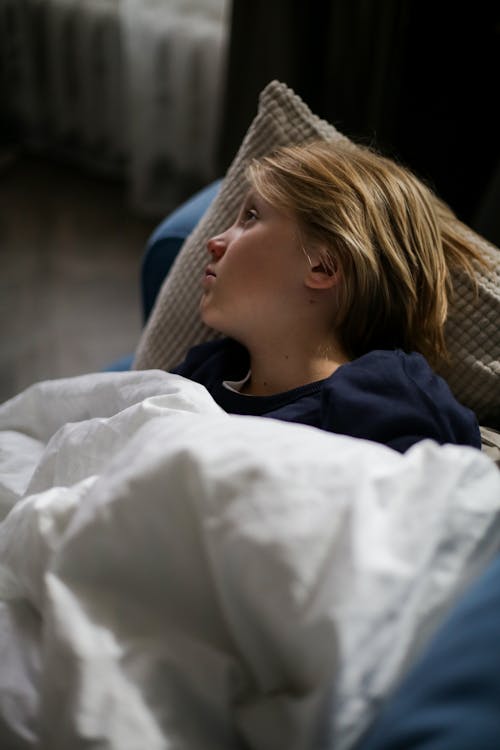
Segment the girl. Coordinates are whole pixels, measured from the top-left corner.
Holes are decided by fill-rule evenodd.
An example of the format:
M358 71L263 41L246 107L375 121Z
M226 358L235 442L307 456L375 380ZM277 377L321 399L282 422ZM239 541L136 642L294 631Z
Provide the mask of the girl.
M447 385L430 367L446 354L444 332L453 267L473 275L471 259L481 260L452 233L452 213L409 171L363 146L323 141L283 148L250 164L248 171L249 190L234 225L207 242L209 261L202 280L201 317L207 324L225 337L193 348L175 372L205 385L218 404L229 413L259 415L316 426L325 430L380 442L402 452L421 439L481 447L480 434L475 415L456 401Z

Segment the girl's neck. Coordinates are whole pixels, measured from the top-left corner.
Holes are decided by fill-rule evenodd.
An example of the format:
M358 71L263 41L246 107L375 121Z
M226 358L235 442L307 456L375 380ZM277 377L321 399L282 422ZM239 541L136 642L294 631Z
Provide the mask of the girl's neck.
M241 392L249 395L268 396L284 392L304 385L322 380L332 375L338 367L349 361L346 355L338 348L329 343L328 348L317 348L314 352L300 351L294 351L290 348L284 347L275 347L267 350L263 348L257 352L249 350L251 375Z

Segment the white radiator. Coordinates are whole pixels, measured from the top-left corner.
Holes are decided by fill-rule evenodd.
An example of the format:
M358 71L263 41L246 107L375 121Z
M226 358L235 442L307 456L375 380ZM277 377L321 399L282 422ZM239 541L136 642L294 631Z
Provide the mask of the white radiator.
M53 0L0 0L0 60L2 72L2 104L10 119L17 123L24 141L33 146L68 155L101 170L126 175L130 182L131 201L142 211L162 212L169 209L193 189L214 178L216 166L215 153L218 135L227 35L228 0Z

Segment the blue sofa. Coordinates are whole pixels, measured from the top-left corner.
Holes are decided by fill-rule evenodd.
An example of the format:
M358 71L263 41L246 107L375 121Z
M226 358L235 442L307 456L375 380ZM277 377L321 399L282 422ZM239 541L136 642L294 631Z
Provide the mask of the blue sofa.
M374 724L356 746L356 750L500 750L500 559L499 555L459 600L418 660L382 707ZM148 319L160 287L185 239L206 210L219 190L220 180L201 191L166 218L151 235L144 253L141 270L141 290L144 322ZM130 355L107 369L129 369L132 360Z

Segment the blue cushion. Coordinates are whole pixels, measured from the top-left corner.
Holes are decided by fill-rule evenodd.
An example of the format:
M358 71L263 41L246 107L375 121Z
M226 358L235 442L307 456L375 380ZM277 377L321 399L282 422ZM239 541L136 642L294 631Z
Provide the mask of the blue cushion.
M112 372L129 371L132 367L134 356L133 354L129 354L121 357L110 364L104 368L103 372Z
M370 731L357 746L356 750L491 750L500 749L500 555L461 598L436 634L427 648L388 702Z
M221 184L221 180L217 180L196 194L167 217L154 231L148 241L142 262L141 275L141 286L144 323L148 319L160 288L184 241L202 217L217 194Z

